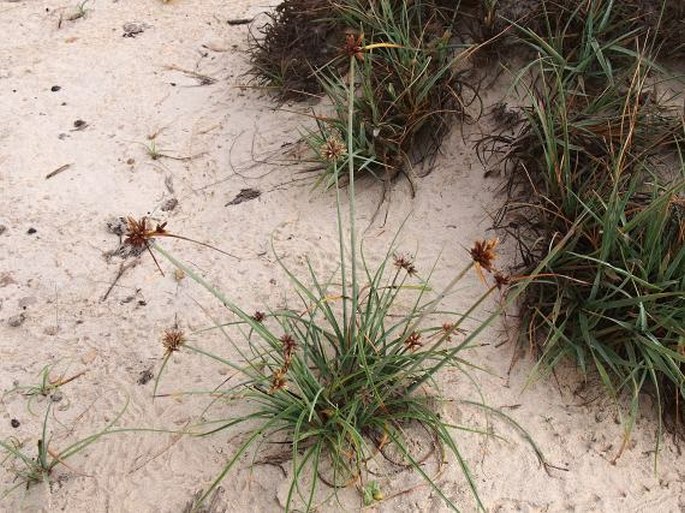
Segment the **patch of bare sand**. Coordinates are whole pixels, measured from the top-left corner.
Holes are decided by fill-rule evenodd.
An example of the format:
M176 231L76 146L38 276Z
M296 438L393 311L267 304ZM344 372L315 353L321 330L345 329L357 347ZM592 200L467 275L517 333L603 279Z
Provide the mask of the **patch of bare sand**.
M104 427L128 403L119 426L181 429L204 409L204 399L178 395L152 400L152 382L142 384L145 371L157 372L161 359L160 333L177 321L187 332L212 324L196 300L213 316L223 313L214 300L187 279L177 279L167 263L163 277L147 254L125 271L103 301L123 261L106 255L117 248L118 238L105 227L110 219L129 214L167 220L169 230L205 240L237 255L237 260L179 241L162 242L248 310L282 305L290 288L271 251L271 242L296 274L304 274L306 256L317 269L332 270L336 257L335 212L332 193L311 189L312 176L298 172L298 167L274 165L306 118L275 109L265 92L237 86L244 84L246 25L229 25L226 20L253 17L265 7L254 0L217 1L91 0L84 17L71 20L71 6L61 0L0 1L0 223L6 228L0 235L0 389L36 383L41 369L54 364L54 376L86 373L61 388L50 419L51 446L57 450ZM677 512L685 509L683 463L677 445L664 441L658 474L653 471L654 422L642 418L629 450L612 466L622 435L611 409L599 403L582 406L573 380L564 380L560 391L549 381L522 390L530 365L520 362L508 377L512 345L496 346L503 336L493 328L471 358L492 372L478 376L484 398L522 424L552 463L567 470L543 470L527 444L510 427L495 425L506 441L456 433L488 509L493 512ZM134 512L177 512L216 476L242 438L234 433L199 439L170 434L132 433L107 436L57 468L51 487L20 488L0 501L1 511ZM372 181L359 186L358 210L370 261L377 261L397 227L408 216L399 247L418 254L417 267L425 270L439 257L434 283L443 283L466 261L465 247L484 235L497 201L467 138L477 128L466 128L465 139L456 130L431 173L418 181L417 197L411 200L407 183L395 185L379 217L372 221L382 193ZM289 479L282 469L267 465L251 466L248 457L223 482L217 511L272 511L280 509ZM47 399L35 399L30 413L25 396L12 392L1 397L0 436L35 448ZM402 473L380 479L388 500L375 505L377 511L444 511L441 500L413 476ZM183 354L172 359L159 391L208 390L228 377L222 367ZM448 494L468 511L474 510L463 479L452 461L438 479ZM471 384L449 371L441 377L448 397L478 397ZM446 305L459 310L481 286L474 276ZM447 405L444 413L456 422L484 422L478 412ZM219 334L197 335L195 344L217 351L226 351ZM259 190L262 195L229 205L245 188ZM0 476L2 490L13 485L12 474L3 466ZM354 493L345 497L349 511L361 508ZM321 511L340 509L328 502Z

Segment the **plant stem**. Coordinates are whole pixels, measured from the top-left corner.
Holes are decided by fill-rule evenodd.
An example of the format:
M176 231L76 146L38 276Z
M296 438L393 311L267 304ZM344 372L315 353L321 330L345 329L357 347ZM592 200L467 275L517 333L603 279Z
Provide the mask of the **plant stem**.
M349 203L351 270L352 292L351 296L352 300L352 309L349 327L350 341L355 340L356 336L356 322L353 320L356 318L358 298L358 286L356 270L356 242L355 219L355 203L354 134L354 107L355 91L354 87L355 81L355 57L353 54L350 58L350 65L348 99L348 116L347 139L349 186Z

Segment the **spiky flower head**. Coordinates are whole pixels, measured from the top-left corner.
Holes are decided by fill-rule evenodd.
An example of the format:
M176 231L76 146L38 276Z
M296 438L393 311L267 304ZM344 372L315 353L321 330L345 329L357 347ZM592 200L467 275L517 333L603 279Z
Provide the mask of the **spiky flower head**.
M162 344L164 348L166 356L174 352L179 351L186 341L185 336L183 331L177 328L171 328L164 331L162 338Z
M416 275L417 271L411 258L411 257L404 255L394 255L394 265L399 269L403 269L410 275Z
M336 137L328 137L323 143L320 148L320 155L323 160L329 162L336 162L345 156L347 151L345 145Z
M499 239L495 238L493 239L476 241L470 252L471 257L475 264L477 273L484 282L485 280L482 271L494 272L494 261L496 257L495 249L499 243Z
M279 368L273 373L272 378L272 384L269 390L272 394L279 390L281 390L287 387L286 372L285 368Z
M404 342L405 346L411 351L415 351L416 350L423 345L420 333L414 331L408 336Z

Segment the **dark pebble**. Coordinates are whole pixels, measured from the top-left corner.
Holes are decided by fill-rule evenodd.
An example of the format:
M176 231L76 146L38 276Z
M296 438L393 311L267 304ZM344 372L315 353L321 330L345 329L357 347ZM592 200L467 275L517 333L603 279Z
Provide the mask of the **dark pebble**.
M38 230L32 227L31 227L27 230L27 234L32 235L30 234L35 234L37 231Z
M79 119L75 121L74 120L73 126L78 129L84 127L86 124L85 120Z
M18 428L20 425L20 421L14 418L12 419L11 420L11 424L12 428Z
M140 372L137 382L140 385L144 385L148 383L154 376L151 369L147 369Z
M56 92L61 90L61 86L57 85L53 85L50 90L53 92Z
M14 327L14 328L18 327L22 325L26 319L26 317L25 313L21 312L21 313L10 317L7 319L7 323L10 327Z

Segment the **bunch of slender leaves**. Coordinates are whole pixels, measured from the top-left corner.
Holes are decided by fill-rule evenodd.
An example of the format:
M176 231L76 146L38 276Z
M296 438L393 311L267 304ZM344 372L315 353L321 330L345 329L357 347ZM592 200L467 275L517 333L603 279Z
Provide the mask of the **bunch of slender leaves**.
M242 425L250 431L200 501L209 496L246 451L263 446L264 440L288 445L293 472L285 509L299 506L311 511L318 503L323 483L335 495L338 489L354 483L367 499L383 495L367 478L367 464L375 456L420 474L453 511L458 508L426 469L425 460L431 453L440 466L445 451L453 456L475 498L475 510L484 510L473 478L454 435L457 428L441 417L436 375L442 368L451 367L466 373L472 368L464 354L499 312L495 312L473 326L474 314L504 280L494 283L463 313L441 311L440 304L472 268L493 273L496 241L479 241L471 251L471 260L437 295L420 276L412 260L396 253L394 240L378 267L371 267L360 251L355 230L355 178L358 149L354 140L357 55L349 56L347 131L347 187L350 214L347 228L342 214L338 173L333 174L338 207L339 267L334 278L322 279L310 265L308 280L300 280L282 263L302 306L267 312L247 313L196 273L156 244L154 248L215 296L236 319L226 324L218 323L241 360L237 361L207 351L178 335L173 344L165 342L165 364L171 352L186 351L201 354L230 367L240 376L239 385L214 391L212 405L222 404L215 398L237 399L251 406L251 412L203 425L202 435L209 435ZM428 435L429 455L416 454L411 442L416 430ZM230 330L236 330L247 339L247 345L236 342ZM468 333L462 332L468 323L472 326Z
M14 438L0 441L0 449L6 453L3 463L19 482L14 486L5 491L2 496L7 495L21 486L28 488L32 485L44 482L49 482L55 468L60 465L70 468L67 461L107 434L123 431L114 427L124 413L126 406L116 415L114 419L101 430L77 441L60 450L56 450L52 445L52 436L49 428L49 424L52 402L48 402L43 420L41 433L36 444L37 449L35 453L24 450L21 442Z
M341 36L339 53L343 58L353 54L358 61L357 90L354 101L355 117L351 125L348 121L347 75L336 65L321 67L316 74L333 110L332 114L317 116L317 130L310 133L306 139L326 169L320 179L327 187L332 187L338 179L345 179L346 159L357 158L354 167L358 173L369 173L384 181L403 173L411 178L412 167L434 155L451 124L451 119L468 119L470 106L479 102L478 92L467 83L468 57L474 50L473 46L456 43L451 33L459 13L458 5L448 7L426 0L411 2L346 0L334 4L336 15L348 29L345 41ZM353 138L355 152L351 154L332 150L330 141L347 141L349 135Z
M655 394L659 410L668 403L677 414L685 389L685 255L683 213L685 181L682 153L683 127L680 115L663 106L663 101L648 84L657 72L647 43L638 52L621 47L618 40L597 46L589 36L581 49L554 49L551 37L534 36L540 55L526 93L532 106L523 110L525 115L518 134L508 140L504 161L510 166L509 197L500 224L517 238L525 267L531 269L547 258L545 269L524 291L522 318L524 335L540 357L539 368L548 373L569 356L583 373L596 372L611 397L618 401L626 391L630 399L628 410L620 409L626 433L622 453L637 415L640 393L649 389ZM568 238L565 247L549 259L548 249L560 237ZM611 2L601 19L610 19ZM609 52L622 57L618 62L609 57ZM585 27L585 33L591 34L594 27ZM594 17L586 22L595 25Z

